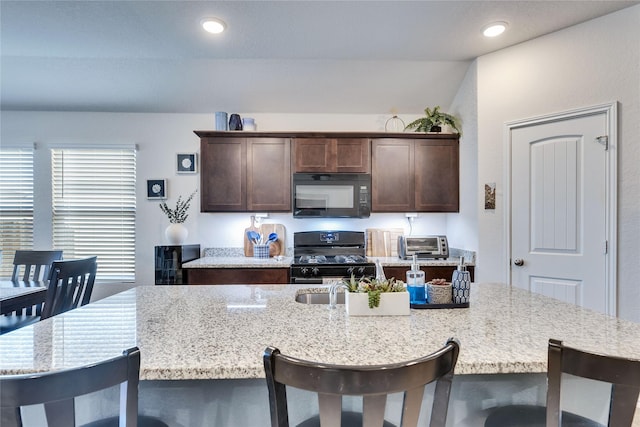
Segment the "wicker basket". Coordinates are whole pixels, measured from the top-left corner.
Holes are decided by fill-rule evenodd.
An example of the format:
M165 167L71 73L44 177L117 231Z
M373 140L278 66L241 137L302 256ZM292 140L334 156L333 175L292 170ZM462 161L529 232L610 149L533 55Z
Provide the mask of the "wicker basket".
M448 304L452 303L452 286L450 282L444 285L434 285L430 283L427 283L428 303L433 304Z

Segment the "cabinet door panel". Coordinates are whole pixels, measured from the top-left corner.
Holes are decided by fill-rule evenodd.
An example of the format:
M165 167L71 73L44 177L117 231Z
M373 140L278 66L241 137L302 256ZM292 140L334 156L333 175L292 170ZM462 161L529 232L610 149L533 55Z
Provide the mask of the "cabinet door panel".
M236 284L287 284L289 281L289 269L285 268L203 268L199 269L188 269L188 285L213 285Z
M333 139L319 138L296 138L294 141L294 158L295 172L336 172L336 141Z
M416 183L416 210L432 212L459 212L459 187L458 140L418 140L415 147Z
M346 173L370 173L370 143L368 138L295 138L294 143L294 172L321 173L329 173L333 172Z
M340 138L336 140L336 171L344 173L369 173L371 170L370 164L371 152L369 139L359 138Z
M291 211L290 143L288 139L274 138L247 139L247 211Z
M245 211L246 207L245 195L246 191L246 178L245 174L246 164L246 147L243 139L229 138L202 138L201 143L201 212L222 211Z
M382 139L372 141L372 212L405 212L414 210L414 201L415 197L414 182L413 141L409 141L397 139Z

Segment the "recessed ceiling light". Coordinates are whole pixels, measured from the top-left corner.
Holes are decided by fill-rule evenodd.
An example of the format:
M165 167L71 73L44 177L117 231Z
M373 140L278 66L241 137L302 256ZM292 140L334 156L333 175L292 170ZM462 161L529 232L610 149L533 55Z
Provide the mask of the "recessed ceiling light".
M486 37L495 37L503 33L506 29L508 25L506 22L495 22L486 26L483 30L483 35Z
M208 32L214 34L218 34L223 32L226 28L226 24L221 20L217 18L206 18L201 21L202 28Z

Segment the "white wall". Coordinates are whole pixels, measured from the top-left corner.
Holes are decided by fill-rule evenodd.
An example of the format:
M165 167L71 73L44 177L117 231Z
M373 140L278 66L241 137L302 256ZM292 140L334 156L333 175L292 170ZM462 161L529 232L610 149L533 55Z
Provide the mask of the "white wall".
M504 123L510 121L615 101L619 101L618 192L618 316L640 322L640 263L637 258L640 253L640 60L640 6L635 6L477 59L478 85L478 196L482 192L481 185L487 182L497 182L497 209L493 211L479 210L479 243L478 250L480 267L476 277L481 281L504 281L506 254L504 244Z
M214 114L128 114L106 113L28 112L3 111L0 116L2 124L1 133L2 143L37 143L35 162L37 166L36 189L35 248L42 249L51 248L50 219L50 185L47 147L61 144L137 144L137 204L136 281L140 284L153 284L153 249L154 245L167 244L163 233L169 222L159 208L157 200L146 200L146 179L166 178L168 182L168 205L175 204L178 195L186 196L200 186L200 175L179 175L175 173L175 153L199 152L199 139L192 130L214 130ZM389 115L346 115L242 114L255 117L259 130L266 131L291 130L360 131L382 131ZM189 231L188 243L200 243L202 247L243 247L244 228L250 226L250 213L200 213L200 203L197 197L191 207L191 213L185 224ZM291 213L272 214L265 222L282 223L286 226L288 247L292 246L292 232L319 229L339 229L363 231L367 228L403 228L408 235L409 229L405 214L373 214L369 219L345 219L333 220L293 219ZM420 214L413 224L413 234L446 234L447 214ZM417 117L403 117L407 123Z
M453 247L474 251L478 250L478 211L484 207L478 204L479 199L477 190L478 182L478 142L477 99L477 67L475 61L469 68L449 110L450 113L462 118L462 135L460 141L460 209L459 213L447 215L447 235L449 244ZM482 265L477 265L475 274L482 270ZM482 256L478 253L477 260Z

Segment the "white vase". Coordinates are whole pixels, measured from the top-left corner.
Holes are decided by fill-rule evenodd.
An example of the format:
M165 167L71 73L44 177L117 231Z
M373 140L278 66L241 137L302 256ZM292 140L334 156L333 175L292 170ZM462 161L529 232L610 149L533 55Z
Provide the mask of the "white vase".
M379 306L374 308L369 308L368 301L368 293L358 293L346 292L345 299L346 309L349 316L382 316L405 315L410 315L409 292L397 292L381 293Z
M172 223L167 227L165 231L165 235L170 244L175 245L180 245L184 243L188 235L188 229L181 223Z

